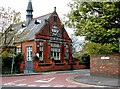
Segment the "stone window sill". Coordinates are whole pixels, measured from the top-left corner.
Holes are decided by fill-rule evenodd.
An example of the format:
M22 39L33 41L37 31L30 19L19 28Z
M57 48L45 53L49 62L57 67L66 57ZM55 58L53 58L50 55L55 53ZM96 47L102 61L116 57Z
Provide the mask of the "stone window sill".
M76 63L72 62L73 63L68 63L68 65L76 65Z
M53 65L51 63L39 63L39 66L46 66Z
M55 63L55 65L65 65L65 63Z

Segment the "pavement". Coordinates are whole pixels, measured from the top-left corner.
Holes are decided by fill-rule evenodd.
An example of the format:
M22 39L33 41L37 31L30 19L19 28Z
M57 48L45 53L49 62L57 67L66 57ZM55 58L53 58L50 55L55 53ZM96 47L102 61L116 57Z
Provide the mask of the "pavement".
M82 76L74 77L72 80L76 82L87 84L100 86L111 87L120 87L120 79L110 78L101 77L95 76L85 75L87 76Z
M81 71L82 75L81 73L80 76L74 77L70 79L76 82L87 84L99 86L108 87L112 87L110 88L115 87L113 88L117 87L120 88L120 79L107 77L94 76L90 76L90 70L83 70L84 72Z
M69 73L73 74L73 73L76 74L80 74L80 76L70 78L71 81L79 82L80 83L93 85L100 86L111 87L115 87L120 88L120 79L114 78L109 78L97 76L90 76L90 70L88 69L82 69L78 70L72 70L72 71L71 73L71 70L67 71L58 71L48 72L36 73L32 73L20 74L16 74L2 75L3 77L12 76L23 76L27 75L25 76L29 75L27 76L31 75L35 75L42 74L40 75L45 74L49 74L54 73L52 74L57 73L67 73L71 74Z

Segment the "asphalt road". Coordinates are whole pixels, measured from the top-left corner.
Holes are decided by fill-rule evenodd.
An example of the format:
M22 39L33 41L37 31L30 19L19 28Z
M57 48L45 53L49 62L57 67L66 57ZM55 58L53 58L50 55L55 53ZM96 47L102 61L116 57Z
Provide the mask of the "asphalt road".
M89 75L89 70L85 71L87 70L75 70L73 71L56 72L50 72L37 75L21 76L4 77L2 77L2 87L98 87L94 85L92 85L84 84L72 81L71 79L76 76L80 76L81 74L81 76L85 75Z

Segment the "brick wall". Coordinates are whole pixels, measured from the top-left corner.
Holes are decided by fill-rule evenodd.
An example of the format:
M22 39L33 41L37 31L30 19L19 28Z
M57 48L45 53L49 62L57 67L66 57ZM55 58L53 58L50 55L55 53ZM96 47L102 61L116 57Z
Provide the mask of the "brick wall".
M91 56L90 59L90 74L93 76L98 76L109 77L113 77L117 78L120 77L120 54L108 54L110 55L105 55ZM102 60L101 58L102 56ZM106 59L107 58L109 59Z
M48 71L59 70L67 70L71 69L71 64L70 64L66 62L60 63L56 63L53 62L49 63L37 63L38 65L39 66L35 69L33 70L36 72ZM75 69L83 69L87 68L87 66L83 64L80 64L76 62L76 63L73 64L72 68Z
M65 61L62 63L54 63L54 61L52 61L49 63L39 63L39 61L34 61L34 72L38 72L47 71L62 70L67 70L71 69L71 64ZM77 62L73 63L73 64L72 68L75 69L84 69L88 67L84 64L79 64L78 60ZM22 74L24 70L24 63L25 65L24 61L23 61L20 66L20 70Z

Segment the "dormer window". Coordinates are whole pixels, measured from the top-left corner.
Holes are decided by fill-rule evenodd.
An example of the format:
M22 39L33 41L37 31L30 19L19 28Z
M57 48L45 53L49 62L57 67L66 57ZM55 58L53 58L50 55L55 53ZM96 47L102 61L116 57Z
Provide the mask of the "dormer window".
M35 20L35 24L40 24L41 22L41 20Z
M22 28L26 27L25 24L22 24Z

